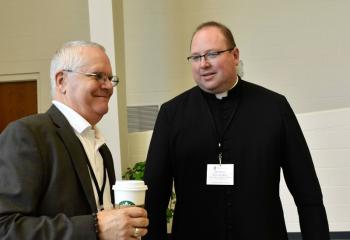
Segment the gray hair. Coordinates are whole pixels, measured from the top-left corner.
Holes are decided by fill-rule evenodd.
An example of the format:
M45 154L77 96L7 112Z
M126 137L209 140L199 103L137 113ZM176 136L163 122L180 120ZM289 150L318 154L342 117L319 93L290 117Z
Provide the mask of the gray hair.
M105 52L105 48L101 45L97 43L83 40L78 41L73 41L67 42L59 49L56 52L52 58L51 63L50 71L51 87L51 93L53 98L55 96L56 86L56 74L62 70L67 69L74 70L82 66L83 60L80 53L83 47L93 47L101 49Z

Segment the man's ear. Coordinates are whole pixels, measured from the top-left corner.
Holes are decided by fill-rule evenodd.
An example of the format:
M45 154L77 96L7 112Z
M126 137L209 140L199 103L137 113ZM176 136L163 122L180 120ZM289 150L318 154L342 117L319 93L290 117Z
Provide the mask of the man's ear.
M66 92L66 79L63 71L61 71L57 73L56 74L55 78L56 82L56 88L61 94L65 94Z
M233 55L236 63L236 67L239 63L239 49L236 47L235 47L232 52Z

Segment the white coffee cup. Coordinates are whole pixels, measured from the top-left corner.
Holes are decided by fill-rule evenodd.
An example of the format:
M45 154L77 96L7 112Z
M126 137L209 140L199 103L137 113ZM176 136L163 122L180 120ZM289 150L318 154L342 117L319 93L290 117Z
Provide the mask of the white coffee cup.
M142 180L119 180L121 181L116 181L115 185L112 187L114 191L115 199L115 203L120 209L120 207L124 207L135 206L144 207L145 195L146 190L148 189L147 187Z

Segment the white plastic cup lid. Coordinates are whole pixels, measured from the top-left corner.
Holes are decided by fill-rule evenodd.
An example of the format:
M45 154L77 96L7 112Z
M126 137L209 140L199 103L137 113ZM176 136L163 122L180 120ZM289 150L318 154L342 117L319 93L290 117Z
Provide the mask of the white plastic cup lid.
M116 181L112 188L117 191L144 191L148 189L147 187L148 186L144 184L144 181L140 180L118 180L120 181Z

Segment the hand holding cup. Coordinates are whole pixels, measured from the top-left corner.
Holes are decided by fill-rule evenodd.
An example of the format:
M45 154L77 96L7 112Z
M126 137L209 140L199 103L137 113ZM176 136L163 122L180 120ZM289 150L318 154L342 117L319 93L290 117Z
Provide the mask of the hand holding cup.
M102 211L98 213L99 237L101 239L115 239L119 240L130 239L139 239L147 233L147 228L149 221L147 217L147 213L145 209L143 209L144 205L145 195L147 188L143 181L135 180L120 180L122 181L117 181L113 187L115 199L116 209Z

